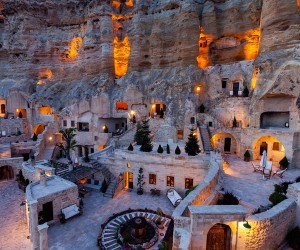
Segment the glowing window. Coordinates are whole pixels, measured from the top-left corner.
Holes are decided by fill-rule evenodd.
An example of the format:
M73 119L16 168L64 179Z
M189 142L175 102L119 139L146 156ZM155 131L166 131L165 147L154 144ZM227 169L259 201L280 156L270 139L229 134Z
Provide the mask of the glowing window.
M193 179L189 178L185 178L185 189L189 189L193 187Z
M174 187L174 177L172 176L167 176L167 186Z
M156 184L156 174L149 174L149 184L157 185Z
M128 104L124 102L117 102L116 105L116 109L119 110L128 110Z

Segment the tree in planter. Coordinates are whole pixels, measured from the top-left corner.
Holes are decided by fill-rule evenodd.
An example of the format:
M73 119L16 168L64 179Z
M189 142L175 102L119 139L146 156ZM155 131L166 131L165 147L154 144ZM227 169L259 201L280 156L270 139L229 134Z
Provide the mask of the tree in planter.
M133 151L134 149L131 143L130 144L128 148L129 151Z
M159 146L157 150L158 153L162 154L164 151L160 144L159 145Z
M38 137L34 132L32 139L33 141L37 141Z
M195 134L195 130L193 127L191 130L190 128L190 133L188 137L188 141L186 143L185 148L185 152L188 153L189 156L194 156L200 153L201 151L198 142L198 140Z
M143 132L142 139L142 143L140 149L140 151L145 152L151 152L153 148L150 137L150 133L151 133L149 129L148 120L144 120L142 123L142 134Z
M234 117L232 127L237 127L238 125L235 115Z
M23 115L21 111L20 111L18 115L19 118L23 118Z
M175 150L175 154L178 155L182 154L181 153L181 151L179 147L178 148L178 144Z
M107 184L106 179L104 179L104 182L103 180L102 185L100 189L102 193L105 193L108 187L108 182Z
M74 148L79 146L74 138L76 135L76 128L64 128L66 129L62 129L59 131L62 135L62 136L64 143L60 143L56 145L64 152L67 157L68 161L72 162L71 161L70 150L74 149ZM86 158L86 153L85 156Z
M286 157L287 156L283 157L279 162L280 166L280 169L284 169L288 167L289 163Z
M167 145L167 150L166 148L167 154L170 154L170 147L168 143Z
M243 94L243 97L248 97L249 95L249 91L247 86L245 86L245 87L242 94Z
M140 168L139 171L137 182L138 189L137 192L138 195L142 195L143 193L143 186L145 183L143 180L144 176L143 172L143 168Z
M142 126L140 122L138 122L137 125L136 132L134 138L135 142L136 140L137 145L141 145L142 143L143 133Z
M247 149L246 152L244 154L244 161L249 162L250 161L250 157L251 157L250 153Z

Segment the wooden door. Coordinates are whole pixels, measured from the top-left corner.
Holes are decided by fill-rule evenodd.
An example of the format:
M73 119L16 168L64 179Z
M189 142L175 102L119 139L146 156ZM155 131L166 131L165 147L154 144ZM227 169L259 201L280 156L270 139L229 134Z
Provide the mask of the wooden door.
M229 226L222 224L216 224L210 229L207 235L207 242L206 249L209 250L230 250L231 248L231 230Z
M225 138L224 145L224 152L230 152L231 150L231 138Z
M239 82L235 82L234 84L233 82L233 94L234 96L238 96L239 86Z
M47 222L53 220L53 204L52 202L48 202L48 203L43 204L43 218L44 222Z

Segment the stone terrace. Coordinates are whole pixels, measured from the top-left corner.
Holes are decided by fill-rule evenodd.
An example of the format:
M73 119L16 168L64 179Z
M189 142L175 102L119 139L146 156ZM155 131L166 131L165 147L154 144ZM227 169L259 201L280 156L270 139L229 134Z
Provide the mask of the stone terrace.
M88 197L83 199L84 207L83 215L71 219L64 224L56 224L50 227L48 232L49 238L49 250L55 250L59 249L70 250L78 249L85 250L95 250L100 249L96 246L97 238L101 224L114 213L120 212L130 208L134 209L139 208L147 208L155 210L159 207L167 214L171 215L174 209L167 197L163 194L159 197L153 197L149 194L137 195L135 190L131 192L127 191L122 191L112 199L107 197L103 197L104 194L94 191Z
M21 202L25 200L25 195L23 191L19 190L16 181L2 181L0 184L0 226L0 249L9 250L28 250L32 249L31 242L27 237L29 234L26 222L25 210L25 206L20 207Z
M229 163L229 167L224 168L225 173L224 180L224 187L225 191L231 192L239 198L241 202L253 208L257 208L262 205L263 206L270 204L269 199L270 194L274 192L274 184L278 184L285 181L294 181L296 177L300 176L300 169L290 169L285 172L283 178L281 179L275 176L268 180L264 180L262 174L257 172L253 172L253 168L250 162L245 162L239 158L235 156L228 156L224 158ZM277 170L280 166L273 166L273 171ZM259 162L255 162L255 166L259 164Z

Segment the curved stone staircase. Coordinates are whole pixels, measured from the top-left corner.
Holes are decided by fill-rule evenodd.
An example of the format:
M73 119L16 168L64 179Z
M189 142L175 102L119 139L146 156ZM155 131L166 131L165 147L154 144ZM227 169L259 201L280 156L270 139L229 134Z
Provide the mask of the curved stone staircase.
M118 231L120 225L136 217L143 217L150 220L155 221L158 219L159 215L149 212L130 212L132 213L127 213L116 217L110 220L106 225L103 230L101 237L101 244L104 249L109 250L117 250L122 249L122 246L118 243L117 239ZM166 227L168 226L171 220L165 217L162 217L162 224L165 228Z

